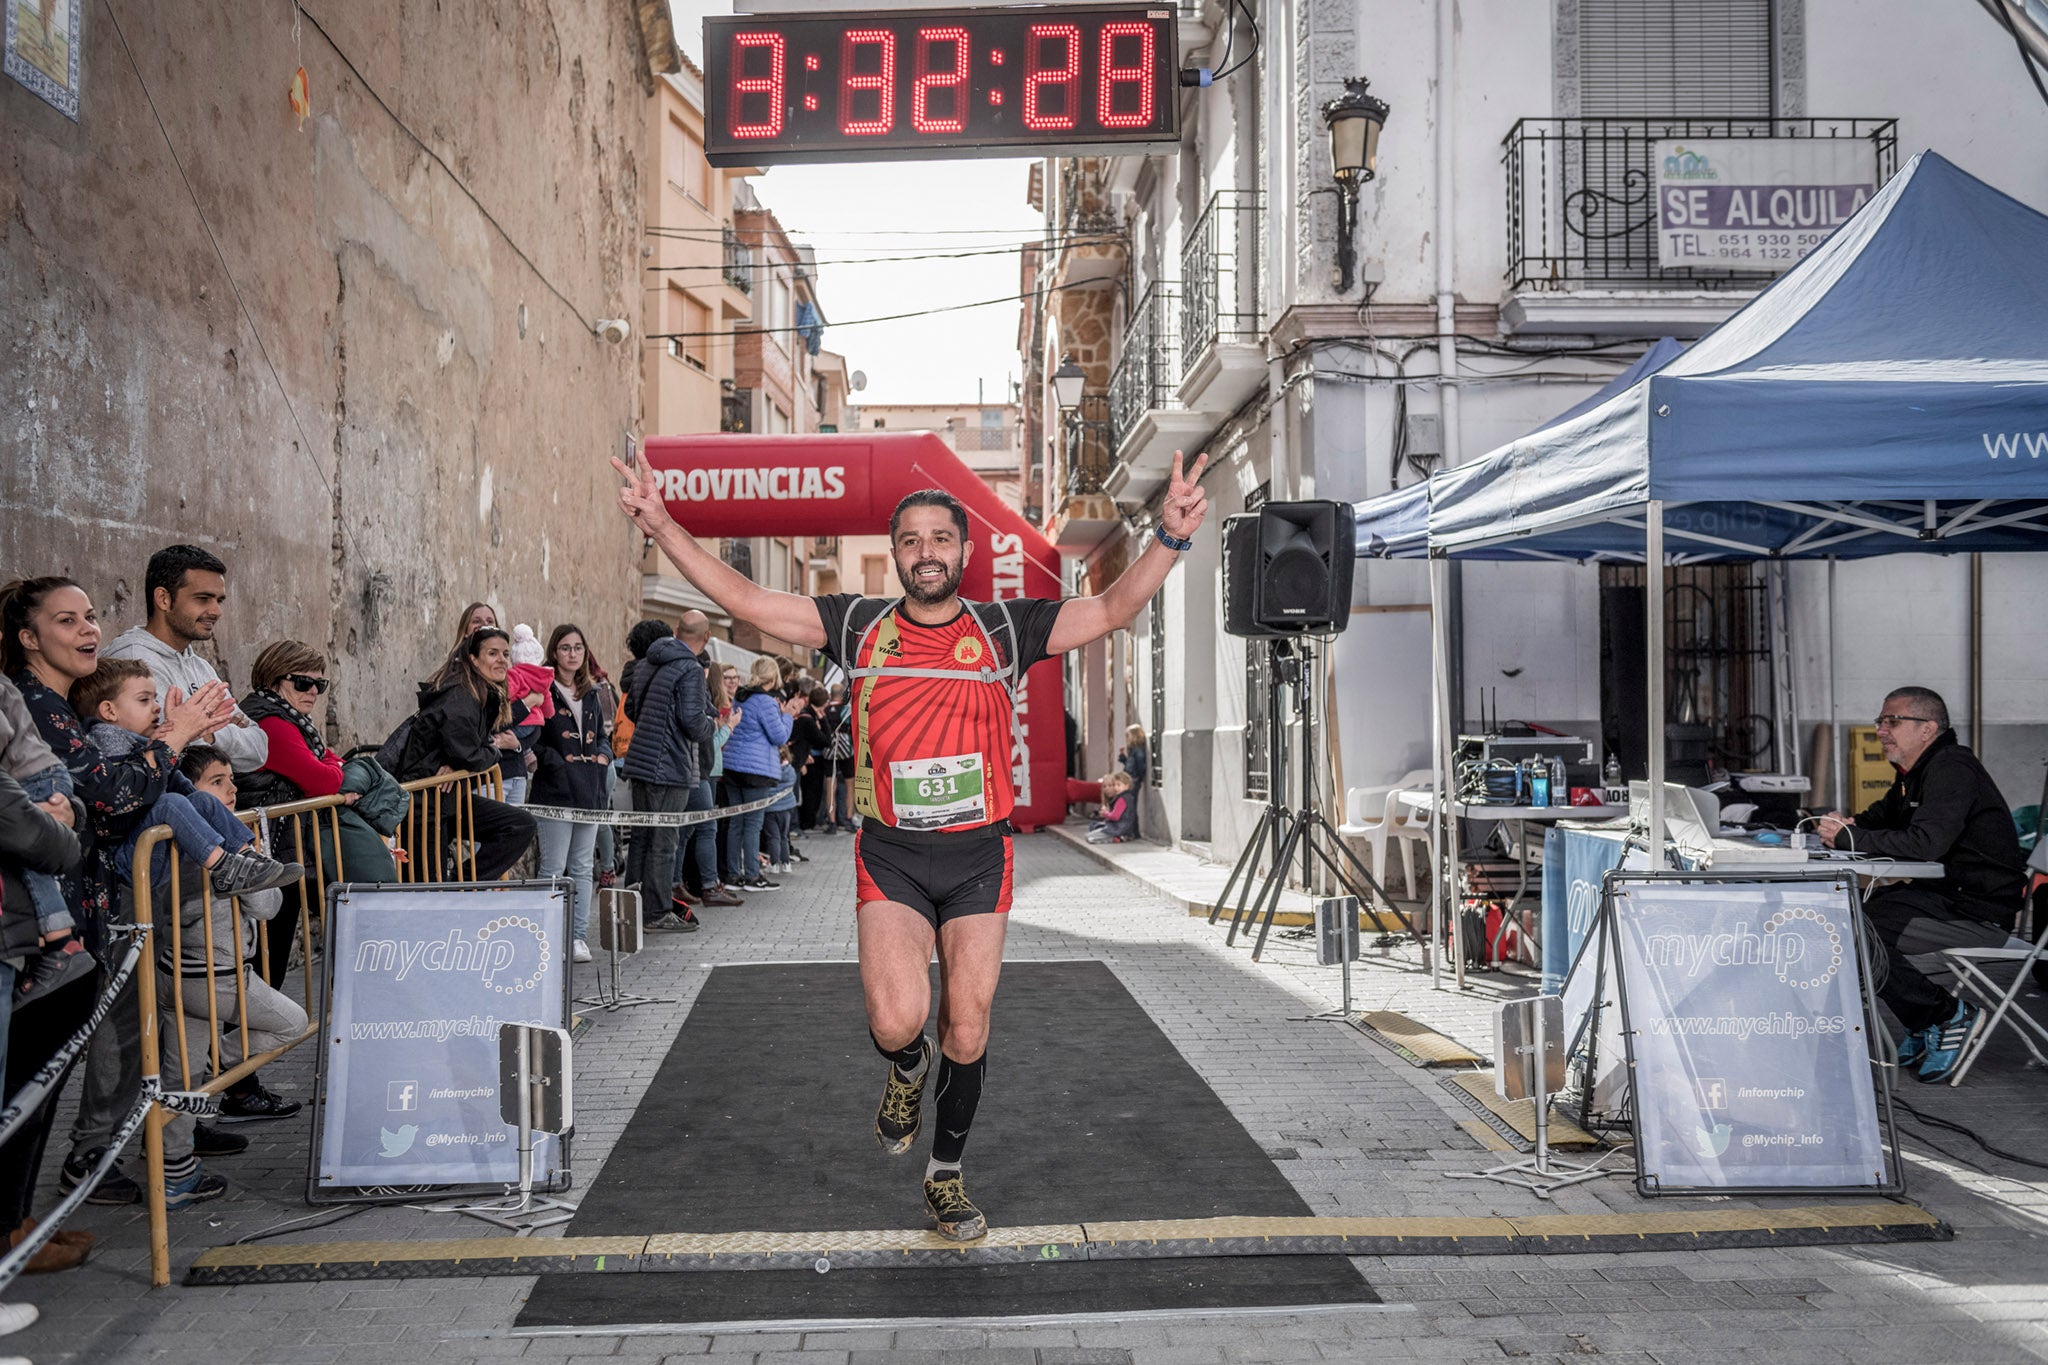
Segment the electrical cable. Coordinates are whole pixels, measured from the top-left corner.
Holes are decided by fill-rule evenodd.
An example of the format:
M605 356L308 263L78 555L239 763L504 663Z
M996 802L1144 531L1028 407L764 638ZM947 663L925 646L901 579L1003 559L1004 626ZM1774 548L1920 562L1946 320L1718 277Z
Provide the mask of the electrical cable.
M311 464L331 506L334 500L334 489L314 452L315 448L298 415L255 320L218 240L172 139L112 7L112 0L101 1L147 104L200 223L207 236L243 318L248 326L300 440L298 444ZM365 558L346 520L336 520L357 559Z
M232 1241L229 1245L240 1246L291 1232L315 1230L332 1226L378 1206L371 1204L359 1204L336 1211L329 1211L290 1220L247 1234Z
M818 260L803 262L806 267L841 267L874 264L892 264L936 260L952 260L993 256L1013 256L1018 253L1015 247L1001 247L949 252L933 252L910 255ZM722 262L708 264L642 267L644 274L696 271L758 272L772 269L788 263L760 261L750 265L730 266ZM1103 236L1075 240L1063 245L1074 246L1110 245L1122 242L1121 236Z
M2048 85L2044 85L2042 78L2013 17L2009 5L2013 0L1996 0L1996 8L2001 22L2012 37L2024 68L2044 103L2048 103Z
M999 305L1025 302L1064 290L1096 287L1097 281L1077 281L1028 292L972 302L940 306L896 314L819 324L838 328L903 320ZM800 333L810 328L793 326L776 328L735 328L723 331L697 332L659 332L646 334L644 340L690 339Z
M1256 16L1250 5L1241 0L1228 0L1228 4L1242 10L1251 29L1251 42L1245 57L1217 73L1214 79L1221 80L1235 73L1256 58L1262 46L1262 37ZM1230 25L1234 32L1234 19Z
M1921 1124L1953 1132L1967 1138L1992 1156L2016 1164L2040 1170L2048 1170L2048 1163L2007 1151L1994 1145L1972 1129L1957 1122L1921 1112L1895 1094L1892 1103Z

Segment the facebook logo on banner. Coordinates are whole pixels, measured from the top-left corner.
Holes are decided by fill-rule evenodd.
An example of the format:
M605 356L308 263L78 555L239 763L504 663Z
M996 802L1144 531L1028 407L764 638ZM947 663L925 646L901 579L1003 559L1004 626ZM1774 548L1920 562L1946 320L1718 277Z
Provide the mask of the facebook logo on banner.
M1700 1108L1707 1112L1716 1112L1725 1111L1728 1107L1727 1084L1723 1078L1698 1077L1696 1081Z
M387 1085L387 1110L391 1112L404 1112L416 1110L419 1096L419 1089L417 1081L392 1081Z

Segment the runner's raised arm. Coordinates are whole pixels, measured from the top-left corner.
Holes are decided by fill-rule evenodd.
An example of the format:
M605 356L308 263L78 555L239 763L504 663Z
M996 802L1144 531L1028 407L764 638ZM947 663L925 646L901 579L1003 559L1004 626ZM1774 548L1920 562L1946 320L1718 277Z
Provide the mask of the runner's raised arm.
M827 640L816 604L808 597L766 588L753 582L704 548L670 516L653 471L643 456L630 468L614 456L610 462L628 482L619 491L621 509L639 530L647 535L686 579L732 617L750 623L765 633L804 648L821 648Z

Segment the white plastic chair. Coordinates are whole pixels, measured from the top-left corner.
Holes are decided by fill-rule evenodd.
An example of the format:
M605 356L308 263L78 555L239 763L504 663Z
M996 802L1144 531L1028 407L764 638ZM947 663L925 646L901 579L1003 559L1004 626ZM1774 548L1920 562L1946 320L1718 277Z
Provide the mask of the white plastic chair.
M2039 1065L2048 1066L2048 1057L2035 1040L2048 1044L2048 1027L2015 1005L2020 993L2033 985L2033 968L2048 955L2048 914L2036 914L2040 922L2030 947L2022 940L1998 947L1961 947L1942 950L1939 955L1957 978L1958 994L1967 989L1991 1012L1964 1052L1947 1084L1958 1086L2001 1023L2007 1023ZM1980 965L1995 962L2017 964L2011 985L2001 988Z
M1368 853L1360 860L1384 886L1388 865L1389 843L1393 843L1401 858L1406 888L1411 897L1415 892L1414 844L1427 845L1428 825L1423 813L1405 805L1399 798L1402 792L1428 786L1430 775L1426 770L1407 774L1398 784L1352 788L1346 794L1345 823L1338 828L1341 838L1365 843Z

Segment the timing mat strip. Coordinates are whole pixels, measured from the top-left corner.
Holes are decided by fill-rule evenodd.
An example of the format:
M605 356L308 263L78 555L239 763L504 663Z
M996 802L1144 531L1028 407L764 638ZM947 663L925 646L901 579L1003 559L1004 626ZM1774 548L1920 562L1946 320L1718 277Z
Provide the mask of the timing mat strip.
M1954 1229L1928 1211L1905 1203L1877 1203L1745 1210L1715 1209L1518 1217L1238 1217L995 1228L972 1244L947 1242L928 1231L759 1232L525 1239L517 1237L216 1247L198 1256L184 1283L201 1286L320 1281L598 1273L966 1266L1016 1263L1252 1255L1476 1255L1685 1250L1951 1240Z
M1369 1011L1353 1020L1353 1026L1415 1067L1468 1066L1486 1065L1487 1059L1448 1036L1406 1015L1393 1011Z

